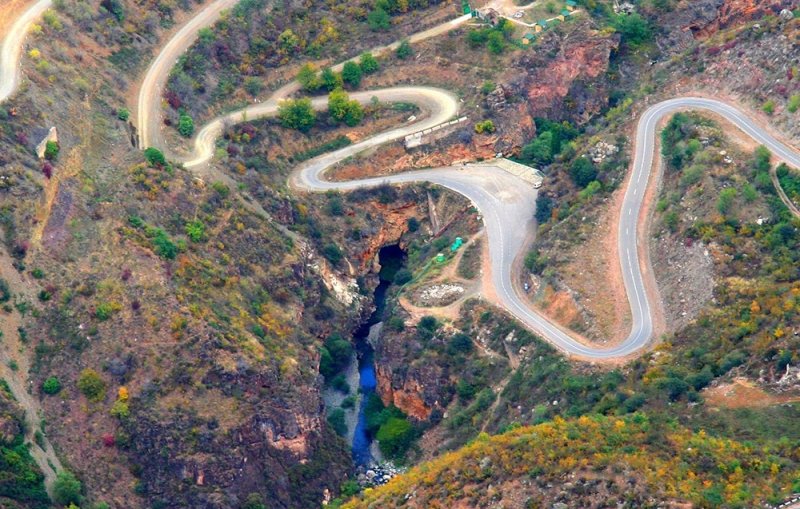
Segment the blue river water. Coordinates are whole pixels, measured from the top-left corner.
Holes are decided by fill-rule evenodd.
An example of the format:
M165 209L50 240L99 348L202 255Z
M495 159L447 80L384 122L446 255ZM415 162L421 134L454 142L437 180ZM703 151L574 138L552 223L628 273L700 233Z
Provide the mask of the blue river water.
M375 310L366 322L359 327L353 337L358 359L359 373L360 377L359 388L361 395L358 417L352 444L352 456L356 465L361 466L369 465L373 460L370 448L374 438L370 434L367 429L366 405L371 395L375 393L376 385L373 351L371 346L367 340L371 327L382 320L385 308L386 294L393 281L396 272L402 267L405 260L405 254L397 245L383 247L378 254L381 267L379 284L374 293Z

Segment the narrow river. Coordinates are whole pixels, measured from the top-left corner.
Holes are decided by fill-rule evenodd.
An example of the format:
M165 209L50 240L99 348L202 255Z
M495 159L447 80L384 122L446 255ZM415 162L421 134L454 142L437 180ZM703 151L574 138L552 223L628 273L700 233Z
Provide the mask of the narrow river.
M367 430L367 418L365 409L370 396L375 393L376 383L373 348L368 340L371 330L373 335L380 334L381 326L385 308L386 295L394 279L396 273L405 263L405 252L396 245L382 247L379 253L379 260L381 267L379 275L379 284L374 293L374 299L375 309L368 319L355 333L353 338L358 358L359 374L359 390L361 394L358 417L352 444L352 453L354 462L359 466L365 466L371 464L374 460L371 448L374 437L370 436Z

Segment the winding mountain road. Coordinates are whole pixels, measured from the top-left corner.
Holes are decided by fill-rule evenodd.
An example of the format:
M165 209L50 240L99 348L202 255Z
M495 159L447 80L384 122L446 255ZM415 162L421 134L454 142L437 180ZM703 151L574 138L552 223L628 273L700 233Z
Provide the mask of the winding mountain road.
M525 297L514 286L512 277L514 262L520 258L533 232L533 216L537 191L529 184L496 166L485 164L412 171L390 176L333 183L324 179L324 172L333 165L364 150L384 144L450 119L458 113L459 101L449 91L428 87L397 87L353 93L351 97L365 104L375 97L386 102L411 101L430 113L424 120L391 129L355 144L310 160L295 169L290 178L290 186L299 191L320 192L331 190L345 191L379 185L430 182L449 188L470 198L483 215L489 240L491 283L498 302L525 325L565 353L595 360L621 359L648 347L653 337L653 305L646 289L656 289L651 270L644 277L640 254L647 247L638 228L646 192L656 155L656 131L659 122L680 109L706 110L725 118L759 143L765 145L780 159L800 168L800 154L771 135L738 109L718 100L696 97L684 97L667 100L650 107L639 120L636 135L636 152L620 215L618 253L632 316L631 332L623 342L607 348L586 345L580 338L529 307ZM148 70L140 91L137 109L142 147L165 145L159 134L161 95L172 65L197 37L197 31L217 20L224 9L235 5L236 0L216 0L186 24L165 46ZM289 82L264 102L217 118L200 130L194 141L194 151L184 162L190 168L202 166L213 157L215 142L226 125L276 115L281 100L298 89L297 82ZM25 31L33 19L49 6L51 0L40 0L20 18L4 42L0 89L8 96L16 86L18 61ZM465 16L410 37L414 41L439 35L469 20ZM319 97L312 100L315 109L325 109L328 98ZM398 46L396 42L373 51L379 53Z

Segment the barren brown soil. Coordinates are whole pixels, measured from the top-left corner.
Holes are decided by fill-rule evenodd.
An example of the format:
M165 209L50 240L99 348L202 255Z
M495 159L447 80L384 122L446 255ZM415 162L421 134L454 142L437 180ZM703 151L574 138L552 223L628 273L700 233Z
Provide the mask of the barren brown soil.
M33 3L33 0L4 0L0 5L0 33L6 33L11 24L19 17L19 13L23 11L28 6Z
M702 393L704 398L709 405L724 408L757 408L800 401L800 396L784 394L780 395L770 393L761 388L751 380L744 378L737 378L733 382L705 389Z

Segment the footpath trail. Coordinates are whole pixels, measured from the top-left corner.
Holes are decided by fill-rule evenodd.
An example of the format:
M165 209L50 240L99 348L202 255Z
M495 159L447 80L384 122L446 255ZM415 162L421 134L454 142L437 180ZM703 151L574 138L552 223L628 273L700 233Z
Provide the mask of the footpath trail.
M36 397L31 394L33 387L29 381L30 353L26 345L22 343L19 332L22 322L22 317L18 309L8 313L0 311L2 336L2 348L0 348L0 378L6 381L15 399L24 411L25 431L25 440L29 445L30 453L45 476L45 487L52 497L52 488L58 472L62 470L62 465L46 435L40 447L34 439L35 432L40 429L40 421L44 415ZM30 284L26 283L12 265L11 258L4 248L0 248L0 277L6 280L13 295L12 301L35 302L35 292ZM11 369L12 361L16 365L16 369Z

